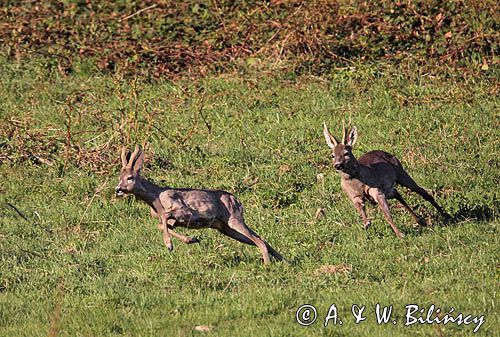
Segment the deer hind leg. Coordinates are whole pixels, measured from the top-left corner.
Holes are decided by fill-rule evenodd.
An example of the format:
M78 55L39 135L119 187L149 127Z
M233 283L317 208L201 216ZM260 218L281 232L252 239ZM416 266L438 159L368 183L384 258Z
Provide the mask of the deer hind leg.
M264 241L254 232L240 219L231 218L228 222L227 226L222 227L221 231L224 234L244 243L256 245L261 251L263 256L264 264L270 264L269 252L270 253L279 260L283 259L281 255L278 253ZM247 242L250 241L251 243Z
M364 228L367 229L371 224L371 222L366 215L364 202L362 197L354 197L352 201L355 207L362 219Z
M401 185L406 187L412 191L417 193L427 201L433 205L446 219L451 217L440 207L432 196L424 189L419 186L405 171L401 171L398 175L397 183Z
M370 189L369 192L372 197L377 203L382 211L384 215L384 216L389 223L396 235L400 238L404 236L399 230L394 223L394 222L390 213L390 210L385 196L382 192L377 190L378 189Z
M406 210L410 213L417 223L421 225L421 226L425 226L427 225L424 219L418 216L409 206L403 198L399 193L398 191L394 190L394 198L400 202Z
M228 226L223 226L225 227L218 229L221 233L238 241L246 244L256 246L254 242L244 235ZM279 260L283 260L283 257L268 244L264 241L270 254Z
M245 225L249 232L255 237L262 241L266 246L269 253L278 260L280 260L280 261L284 259L281 254L280 254L274 249L265 241L260 238L260 236L255 233L252 229Z

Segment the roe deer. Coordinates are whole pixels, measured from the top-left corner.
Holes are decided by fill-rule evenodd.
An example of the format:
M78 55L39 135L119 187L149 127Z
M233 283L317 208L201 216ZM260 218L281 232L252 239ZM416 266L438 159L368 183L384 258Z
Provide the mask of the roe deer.
M215 228L223 234L243 243L256 246L261 250L265 265L270 262L269 253L277 259L282 260L282 256L263 240L251 229L245 224L243 216L243 205L231 194L221 190L208 190L181 188L160 187L139 176L144 160L144 152L137 145L133 154L123 146L121 155L122 167L118 184L115 189L116 195L121 196L127 193L131 193L148 204L151 208L151 215L158 218L160 222L158 226L163 232L163 240L170 252L173 248L170 236L171 235L188 244L198 242L197 238L190 238L176 232L172 229L178 226L197 229L204 228Z
M402 239L403 235L395 225L391 216L387 200L394 198L400 202L404 207L420 225L425 225L425 220L415 214L395 188L396 183L403 186L417 193L434 206L446 219L450 217L423 188L419 187L404 169L399 160L389 153L382 151L372 151L365 154L357 160L352 153L352 149L358 137L356 126L347 133L344 126L342 142L338 141L329 131L325 122L323 132L327 144L332 150L334 168L340 173L342 188L354 205L361 217L365 228L369 227L371 223L367 217L364 208L365 201L367 200L374 204L378 204L387 220L397 236Z

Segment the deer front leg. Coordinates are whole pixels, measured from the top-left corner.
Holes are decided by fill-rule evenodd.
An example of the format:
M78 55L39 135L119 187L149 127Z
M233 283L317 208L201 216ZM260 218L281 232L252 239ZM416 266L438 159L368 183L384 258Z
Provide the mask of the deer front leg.
M377 189L370 189L369 192L370 196L376 201L382 211L384 215L384 216L389 223L395 233L399 238L403 238L404 235L401 233L394 223L392 217L390 213L389 207L385 196L382 192Z
M182 234L176 232L172 229L168 229L168 230L170 234L184 243L187 244L199 243L199 240L195 237L189 237Z
M173 228L176 222L176 220L171 218L170 219L168 215L166 215L166 219L167 229L168 233L185 243L188 244L194 243L198 243L199 241L197 238L193 237L193 238L177 233L172 229L170 228ZM164 231L165 231L165 226L162 220L158 215L154 208L150 208L151 216L160 218L160 222L158 224L158 229ZM164 241L168 248L169 247L168 242L168 238L166 243L165 241L165 232L164 234ZM171 246L172 246L170 242L170 248Z
M179 233L175 232L172 228L176 222L176 220L171 218L167 218L167 229L169 234L174 237L186 244L199 243L199 240L195 237L189 237ZM165 227L161 221L158 225L158 229L164 231Z
M364 201L362 197L357 197L357 196L352 199L354 206L358 212L362 219L364 228L367 229L371 224L370 220L367 217L365 212Z

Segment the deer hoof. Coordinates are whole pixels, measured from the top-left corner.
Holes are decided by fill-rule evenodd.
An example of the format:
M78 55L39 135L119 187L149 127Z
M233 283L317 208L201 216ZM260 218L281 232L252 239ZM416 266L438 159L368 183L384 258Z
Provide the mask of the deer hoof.
M192 237L191 239L190 237L190 242L189 242L190 244L194 243L198 243L200 242L198 238L196 237Z
M366 230L371 226L371 222L369 221L367 221L367 222L363 224L364 229Z
M169 252L173 251L173 245L172 244L168 244L166 245L168 250L169 250Z

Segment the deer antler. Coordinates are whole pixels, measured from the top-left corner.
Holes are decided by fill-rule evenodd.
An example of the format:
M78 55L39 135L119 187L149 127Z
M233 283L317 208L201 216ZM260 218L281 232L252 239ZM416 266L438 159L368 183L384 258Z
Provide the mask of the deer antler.
M343 119L342 121L342 129L343 127L342 132L342 144L345 144L346 139L347 135L347 129L345 127L345 123Z
M127 152L131 153L127 150L127 148L123 146L121 152L122 167L126 167L128 162L127 157Z
M136 145L134 152L132 153L128 162L128 163L127 167L132 168L137 158L140 151L141 150L139 145Z

